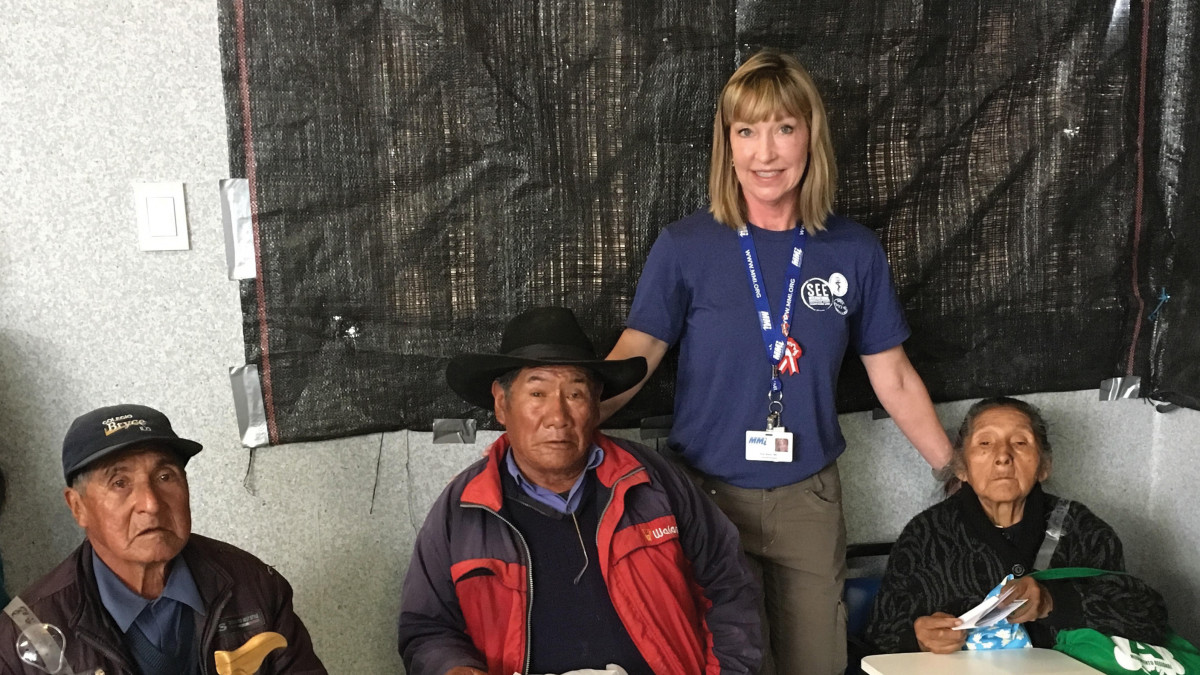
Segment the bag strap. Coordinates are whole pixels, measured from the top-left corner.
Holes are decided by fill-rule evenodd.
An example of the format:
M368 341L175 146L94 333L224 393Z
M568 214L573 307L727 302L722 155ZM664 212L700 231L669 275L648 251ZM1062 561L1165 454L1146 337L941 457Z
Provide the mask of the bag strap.
M54 639L48 628L49 624L43 623L19 596L13 598L8 605L3 608L3 612L9 616L16 625L20 635L25 636L37 654L45 665L61 664L54 672L60 675L75 675L66 659L63 649Z
M1093 577L1107 575L1127 575L1127 572L1115 571L1084 567L1064 567L1039 570L1028 575L1036 580L1041 581Z
M1049 568L1051 558L1065 532L1064 528L1071 501L1060 498L1047 520L1046 534L1040 547L1035 562L1035 571L1028 575L1039 581L1093 577L1113 574L1124 575L1128 573L1084 567Z
M1047 525L1046 532L1035 559L1034 570L1043 570L1049 568L1052 557L1064 533L1064 527L1067 515L1071 504L1071 500L1059 499L1055 507L1047 519Z

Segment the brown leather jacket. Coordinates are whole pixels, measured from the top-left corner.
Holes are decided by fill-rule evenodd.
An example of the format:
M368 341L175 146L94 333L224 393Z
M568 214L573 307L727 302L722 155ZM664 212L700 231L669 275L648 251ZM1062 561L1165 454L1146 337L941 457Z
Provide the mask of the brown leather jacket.
M308 631L293 609L291 587L282 575L250 554L228 544L193 534L182 551L208 612L197 620L202 657L201 674L216 675L213 651L236 649L257 633L272 631L282 634L289 644L286 648L272 652L263 663L259 675L326 675L326 670L314 652ZM101 602L94 575L91 545L86 541L61 564L19 595L42 622L57 626L65 634L67 661L77 675L138 675L137 667L124 643L123 637ZM0 615L0 673L32 675L44 672L22 663L16 652L17 629L10 617Z

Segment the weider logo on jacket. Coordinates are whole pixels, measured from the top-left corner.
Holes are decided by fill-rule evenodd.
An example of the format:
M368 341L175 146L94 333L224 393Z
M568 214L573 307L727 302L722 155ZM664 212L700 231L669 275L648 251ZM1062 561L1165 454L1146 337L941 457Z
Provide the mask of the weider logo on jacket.
M677 526L664 526L666 527L647 528L642 531L643 536L647 542L651 542L669 535L678 534L678 530Z

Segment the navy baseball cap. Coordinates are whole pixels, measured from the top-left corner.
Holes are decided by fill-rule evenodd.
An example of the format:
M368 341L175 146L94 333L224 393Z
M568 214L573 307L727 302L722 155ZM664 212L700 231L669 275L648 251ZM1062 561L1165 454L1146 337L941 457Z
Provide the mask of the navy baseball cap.
M169 448L177 454L182 464L186 465L187 461L203 449L200 443L179 437L172 428L170 421L164 414L150 407L130 404L123 404L96 409L76 418L69 428L63 441L62 456L64 478L69 486L76 474L86 469L92 463L115 452L137 444L152 443Z

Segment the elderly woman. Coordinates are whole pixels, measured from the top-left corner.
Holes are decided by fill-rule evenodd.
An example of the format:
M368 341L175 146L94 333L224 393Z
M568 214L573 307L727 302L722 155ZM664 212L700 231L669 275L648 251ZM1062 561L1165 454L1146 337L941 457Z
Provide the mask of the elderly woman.
M639 282L625 330L609 358L645 357L652 372L671 344L680 345L674 421L668 445L701 476L707 492L740 529L743 547L763 579L770 656L779 672L791 675L834 675L845 668L845 615L840 603L845 567L845 535L837 461L846 445L837 421L835 395L840 366L848 349L861 358L880 402L930 464L941 468L952 452L924 386L901 347L909 333L880 242L870 229L832 213L836 170L828 119L814 80L794 57L770 50L755 54L732 74L719 97L714 118L709 182L711 206L665 228L653 246ZM602 405L609 415L631 397L640 386Z
M1026 575L1036 568L1087 567L1113 571L1125 571L1121 542L1110 526L1082 505L1044 492L1040 484L1051 472L1051 449L1044 420L1035 407L1018 399L999 397L980 400L970 408L960 428L951 466L963 485L958 492L912 519L895 543L867 631L867 637L880 651L949 653L963 648L968 631L952 629L961 623L956 617L976 605L1007 575L1014 575L1016 586L1010 601L1027 600L1007 620L1024 626L1034 647L1053 647L1058 630L1088 628L1146 643L1160 644L1167 630L1165 605L1159 593L1129 574L1039 582ZM1047 536L1048 529L1060 536Z

